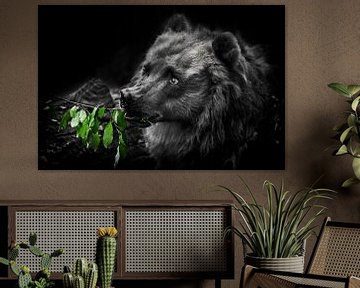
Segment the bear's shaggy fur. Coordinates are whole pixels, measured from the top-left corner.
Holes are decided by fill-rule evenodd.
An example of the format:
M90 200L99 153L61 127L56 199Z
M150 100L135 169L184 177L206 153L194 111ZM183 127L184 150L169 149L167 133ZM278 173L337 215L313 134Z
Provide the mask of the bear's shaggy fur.
M259 126L264 124L265 111L269 94L267 82L269 66L264 60L262 51L257 47L251 47L241 39L230 32L210 31L203 27L192 27L184 15L174 15L167 23L162 34L158 36L148 51L140 67L129 84L121 90L121 101L129 116L136 115L150 119L153 124L144 129L144 137L147 149L156 162L158 169L237 169L242 167L242 159L249 146L262 138Z

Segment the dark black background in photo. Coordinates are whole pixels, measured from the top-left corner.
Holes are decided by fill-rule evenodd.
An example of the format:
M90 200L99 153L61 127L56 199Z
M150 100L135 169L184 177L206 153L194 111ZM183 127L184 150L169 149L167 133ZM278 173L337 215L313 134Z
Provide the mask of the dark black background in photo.
M267 158L268 163L261 163L261 156L246 168L251 169L285 169L284 123L285 113L284 107L285 89L285 5L212 5L200 6L196 5L186 6L173 5L165 6L119 5L121 6L105 5L98 6L38 5L38 55L39 67L38 71L39 111L39 121L42 116L41 108L43 102L55 95L72 91L85 81L93 77L99 77L107 82L121 86L127 83L133 74L134 70L156 37L162 32L162 28L167 19L175 13L184 13L193 25L202 25L214 30L237 32L249 43L262 45L266 49L268 61L275 67L274 91L282 102L282 134L276 154L272 151L258 151L262 154L270 152L274 155ZM39 146L44 136L39 133Z

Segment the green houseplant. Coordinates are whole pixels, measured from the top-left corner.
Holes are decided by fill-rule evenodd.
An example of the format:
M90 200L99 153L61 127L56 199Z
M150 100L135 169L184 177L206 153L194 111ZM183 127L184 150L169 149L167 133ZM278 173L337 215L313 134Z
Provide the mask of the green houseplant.
M246 191L252 201L248 201L238 193L224 186L219 186L224 190L230 193L235 198L235 203L233 207L240 217L239 227L232 226L226 229L225 234L231 232L240 237L243 242L244 247L248 247L251 253L244 255L246 264L274 270L283 270L295 272L303 272L304 260L304 243L314 232L316 225L315 220L324 213L326 207L318 204L318 200L325 199L331 199L334 191L327 189L315 189L311 187L302 189L295 193L285 190L282 182L280 189L266 179L263 185L267 195L267 201L266 205L260 204L247 184L242 180Z
M343 155L350 155L352 158L352 166L354 174L354 177L352 177L343 182L342 186L345 187L360 183L360 108L359 104L360 100L360 85L346 85L338 83L332 83L327 86L332 89L342 96L346 97L347 102L350 104L350 110L346 112L347 116L346 122L340 124L334 127L334 131L337 133L336 137L339 141L339 145L334 153L334 154L338 156Z
M30 233L29 238L29 243L21 242L18 243L14 242L11 245L8 252L8 259L0 257L0 263L5 265L10 266L11 271L18 277L18 288L49 288L54 286L54 282L51 281L50 278L51 273L49 269L53 258L62 255L65 251L62 249L58 249L50 253L45 253L36 245L37 241L37 237L36 233ZM20 249L28 250L33 255L40 258L40 264L41 270L36 274L33 280L30 272L30 268L25 265L20 266L16 261L19 255Z

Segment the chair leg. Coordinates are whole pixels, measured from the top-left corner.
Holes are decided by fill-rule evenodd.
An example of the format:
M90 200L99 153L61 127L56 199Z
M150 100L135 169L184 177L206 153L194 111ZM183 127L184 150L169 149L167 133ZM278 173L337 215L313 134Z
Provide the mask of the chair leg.
M215 281L215 288L221 288L221 279L220 278L216 278Z

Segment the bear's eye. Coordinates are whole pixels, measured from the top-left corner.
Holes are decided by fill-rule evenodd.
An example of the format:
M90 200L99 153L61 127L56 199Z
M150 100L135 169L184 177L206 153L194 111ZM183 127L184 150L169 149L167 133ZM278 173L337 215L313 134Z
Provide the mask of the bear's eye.
M170 84L173 85L177 85L179 82L180 81L176 78L175 77L171 77L169 81Z

